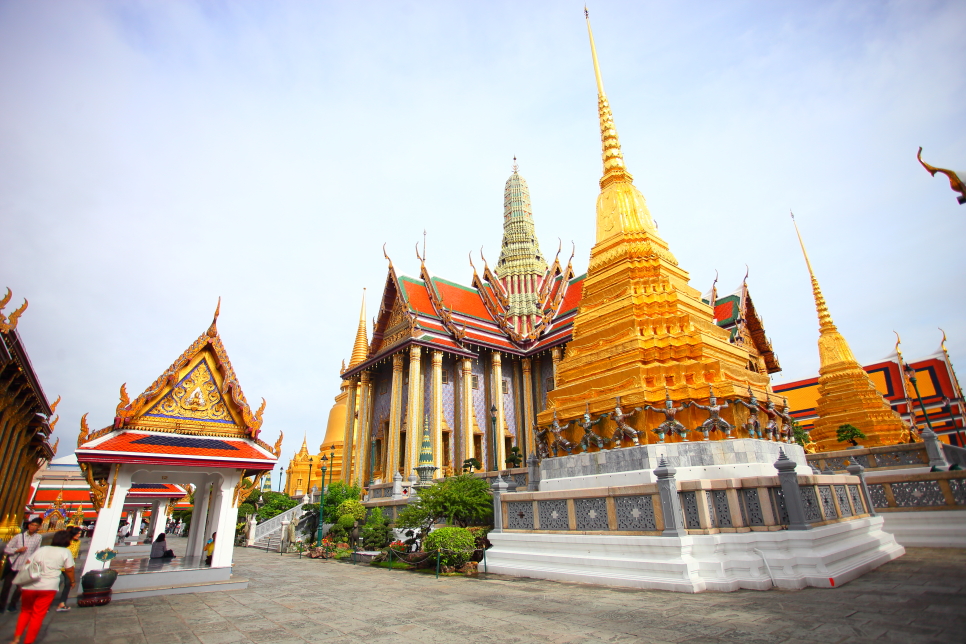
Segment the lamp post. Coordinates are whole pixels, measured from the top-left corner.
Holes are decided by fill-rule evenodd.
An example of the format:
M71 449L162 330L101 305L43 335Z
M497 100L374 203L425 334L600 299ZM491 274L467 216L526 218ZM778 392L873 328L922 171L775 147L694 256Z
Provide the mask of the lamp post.
M930 431L934 430L933 428L926 409L918 389L915 369L907 362L904 366L907 375L914 388L921 408L924 415L924 419Z
M311 485L311 480L313 464L313 458L310 456L309 461L308 480L306 486L306 490L310 495ZM311 495L309 502L311 503L312 500Z
M319 514L316 539L316 545L321 544L322 536L324 513L325 491L325 478L327 457L323 455L322 458L322 465L321 469L322 475L321 480L322 488L319 509Z
M330 446L330 452L329 463L330 467L329 472L329 486L331 486L334 469L335 449L334 444Z
M280 466L279 483L279 493L283 493L284 488L283 481L285 473L284 468L281 464Z
M493 471L499 471L499 465L497 462L497 449L496 445L497 435L497 407L495 405L491 405L491 444L492 458L494 465Z

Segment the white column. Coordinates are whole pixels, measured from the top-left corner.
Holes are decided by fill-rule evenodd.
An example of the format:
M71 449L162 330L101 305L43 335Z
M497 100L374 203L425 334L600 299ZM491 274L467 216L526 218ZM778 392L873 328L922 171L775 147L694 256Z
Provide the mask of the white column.
M95 558L96 552L105 549L114 549L122 513L124 500L131 485L131 474L120 470L110 483L105 501L105 506L99 511L93 535L89 547L88 553L83 572L104 567L102 563ZM114 468L121 468L115 464Z
M205 536L205 543L218 531L220 524L220 514L225 498L222 489L224 478L217 476L212 476L213 481L211 495L209 502L208 521L206 525ZM228 497L228 503L232 499Z
M211 567L230 567L232 563L235 531L237 520L238 509L233 502L233 492L242 473L239 469L234 471L224 472L218 496L220 500L216 507L217 515L213 514L213 520L219 527L212 557Z
M151 514L147 528L146 535L146 539L147 539L153 542L153 537L152 537L156 523L157 518L158 508L160 501L156 500L151 503Z
M149 533L150 540L152 544L159 534L165 532L166 520L166 515L168 506L171 501L170 499L164 499L156 503L152 511L153 522L152 529Z
M138 507L133 510L133 517L130 521L129 530L130 528L129 540L133 541L136 540L140 533L140 525L142 509Z
M206 535L206 523L210 493L210 481L206 476L196 488L187 546L185 557L201 557Z

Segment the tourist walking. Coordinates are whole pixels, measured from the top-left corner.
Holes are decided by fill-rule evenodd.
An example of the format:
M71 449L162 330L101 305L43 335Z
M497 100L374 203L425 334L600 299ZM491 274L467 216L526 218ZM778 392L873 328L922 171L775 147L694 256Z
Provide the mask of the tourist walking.
M71 538L70 544L68 547L75 562L79 559L82 530L80 527L70 527L65 530L70 534ZM66 603L71 589L73 585L67 576L66 572L62 571L61 580L62 589L58 607L56 609L57 612L65 612L70 610Z
M167 558L174 558L175 556L172 550L167 549L166 538L166 533L160 533L152 545L150 557L152 559Z
M16 612L18 599L20 595L20 586L13 586L14 577L21 570L28 558L41 547L42 536L38 533L42 523L41 518L35 518L28 523L26 531L14 536L5 546L4 551L7 556L7 561L4 567L2 576L3 582L0 592L0 614L7 606L7 601L12 585L14 589L13 595L10 599L9 612Z
M21 636L26 634L23 644L33 644L48 610L58 591L62 571L66 574L72 586L75 582L74 569L74 560L69 549L72 538L70 531L64 530L55 533L50 546L43 546L36 550L30 558L24 561L24 566L35 563L39 569L39 575L36 579L23 584L21 595L21 607L12 644L19 644Z

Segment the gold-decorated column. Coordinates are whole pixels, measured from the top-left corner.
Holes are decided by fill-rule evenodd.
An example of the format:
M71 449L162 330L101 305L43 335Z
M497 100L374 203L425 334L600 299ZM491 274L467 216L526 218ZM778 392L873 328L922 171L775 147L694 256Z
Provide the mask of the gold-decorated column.
M557 385L557 374L558 364L561 359L561 347L555 347L551 349L551 353L553 368L553 372L552 376L555 388Z
M462 397L463 401L462 408L462 421L464 453L464 461L476 457L473 425L474 409L472 387L472 363L470 358L464 358L462 365ZM462 463L458 463L457 466L462 467Z
M419 447L422 438L421 431L423 426L422 413L423 392L421 370L421 347L413 344L410 348L410 362L408 395L406 456L403 474L404 479L411 475L418 462Z
M526 452L526 440L530 435L535 418L533 392L532 364L530 358L522 358L523 385L524 417L523 427L518 429L518 442L525 458Z
M352 479L351 475L353 463L353 439L355 434L356 416L356 408L359 377L352 377L348 389L348 393L346 421L343 444L343 463L342 480L348 484L351 484Z
M496 407L496 432L493 438L496 444L492 446L495 457L495 470L503 469L505 457L505 430L503 385L501 353L494 351L491 355L491 362L493 381L493 403Z
M371 437L370 419L371 399L370 371L363 371L360 375L359 416L355 440L356 463L355 476L356 484L361 487L367 485L368 481L366 474L369 470L369 452Z
M386 454L386 482L392 482L393 477L400 469L399 449L400 435L402 420L402 399L404 356L400 351L392 356L392 380L391 385L390 420L389 429L386 437L384 437Z
M433 465L438 468L434 473L434 478L443 477L442 433L443 417L442 394L442 363L443 355L442 351L434 350L432 354L432 378L431 401L431 416L430 423L433 460Z

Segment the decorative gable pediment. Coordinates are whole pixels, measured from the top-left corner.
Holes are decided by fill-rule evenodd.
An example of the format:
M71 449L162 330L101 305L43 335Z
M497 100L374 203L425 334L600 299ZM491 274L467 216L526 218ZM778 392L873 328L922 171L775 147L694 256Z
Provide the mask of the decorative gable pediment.
M236 421L229 409L229 405L222 396L218 383L206 359L202 357L187 374L145 412L143 416L230 424L234 425Z

